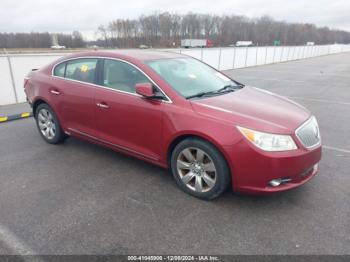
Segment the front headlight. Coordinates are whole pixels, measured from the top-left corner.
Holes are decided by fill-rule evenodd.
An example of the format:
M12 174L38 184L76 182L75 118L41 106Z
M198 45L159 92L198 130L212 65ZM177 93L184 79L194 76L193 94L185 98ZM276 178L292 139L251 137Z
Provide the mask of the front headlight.
M265 151L286 151L298 149L294 141L291 136L287 135L280 135L261 132L241 127L237 127L244 136L246 138L252 143L259 148Z

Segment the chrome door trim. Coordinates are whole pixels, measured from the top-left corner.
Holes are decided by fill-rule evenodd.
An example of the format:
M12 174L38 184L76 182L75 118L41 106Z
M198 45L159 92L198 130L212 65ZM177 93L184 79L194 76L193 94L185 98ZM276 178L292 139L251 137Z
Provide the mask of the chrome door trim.
M49 92L55 95L60 95L60 92L55 90L52 90Z
M104 109L108 109L110 107L106 104L100 103L96 103L96 106Z
M80 57L68 58L57 63L52 67L51 74L52 77L74 82L85 84L114 91L120 93L127 94L139 97L143 97L142 96L136 93L132 93L107 87L100 85L99 85L92 83L71 79L54 75L54 71L57 66L63 63L79 59L105 59L114 60L127 63L137 69L147 77L161 92L165 97L168 100L159 100L160 102L165 103L169 103L169 104L173 103L172 101L166 93L154 82L152 78L147 75L144 71L137 66L133 64L128 61L122 59L109 57L97 56L82 56Z

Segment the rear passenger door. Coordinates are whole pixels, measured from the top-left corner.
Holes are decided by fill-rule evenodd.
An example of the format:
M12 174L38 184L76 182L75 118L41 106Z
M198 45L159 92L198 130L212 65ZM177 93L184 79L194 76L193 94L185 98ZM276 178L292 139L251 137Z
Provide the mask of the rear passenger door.
M146 99L135 93L135 83L151 82L143 73L134 66L126 62L117 60L108 59L104 59L101 72L100 83L101 87L97 89L95 94L96 112L96 121L100 139L119 148L130 152L133 154L148 158L157 161L160 154L160 143L162 135L162 113L163 107L167 104L160 101Z
M60 95L63 95L63 102L60 112L66 128L71 132L92 136L96 136L96 128L94 120L94 114L95 110L94 97L96 78L96 71L98 59L94 58L81 58L77 59L73 59L65 62L65 69L63 77L60 77L59 81L59 86L57 86Z

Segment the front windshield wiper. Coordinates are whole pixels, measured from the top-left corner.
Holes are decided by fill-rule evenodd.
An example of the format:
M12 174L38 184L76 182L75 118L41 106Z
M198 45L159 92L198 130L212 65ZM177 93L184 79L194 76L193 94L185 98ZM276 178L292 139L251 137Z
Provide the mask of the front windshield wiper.
M189 99L197 97L201 97L212 94L213 92L211 91L209 92L201 92L193 95L187 96L186 95L186 99Z
M230 85L225 85L225 86L221 88L214 92L217 93L221 93L225 91L233 91L237 89L243 88L245 86L241 84L240 85L236 85L228 84Z
M204 92L200 92L200 93L189 96L186 97L186 99L196 98L198 97L209 96L217 94L221 94L236 91L234 90L239 89L245 86L243 85L233 85L229 84L231 85L226 85L223 87L217 90L213 91Z

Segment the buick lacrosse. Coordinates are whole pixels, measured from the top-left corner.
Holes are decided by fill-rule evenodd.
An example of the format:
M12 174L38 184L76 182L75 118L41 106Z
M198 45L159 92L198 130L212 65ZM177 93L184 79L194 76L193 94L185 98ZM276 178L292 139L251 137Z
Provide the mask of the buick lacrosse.
M278 192L294 188L303 184L312 178L318 172L318 163L321 158L321 140L317 120L307 109L288 99L261 89L243 85L228 76L193 58L184 55L168 52L133 50L123 51L94 51L69 55L38 70L30 72L23 82L28 101L32 107L39 133L48 143L55 144L62 142L66 137L71 136L97 143L124 153L169 169L178 185L183 191L202 199L212 199L220 195L230 186L234 191L259 194Z

